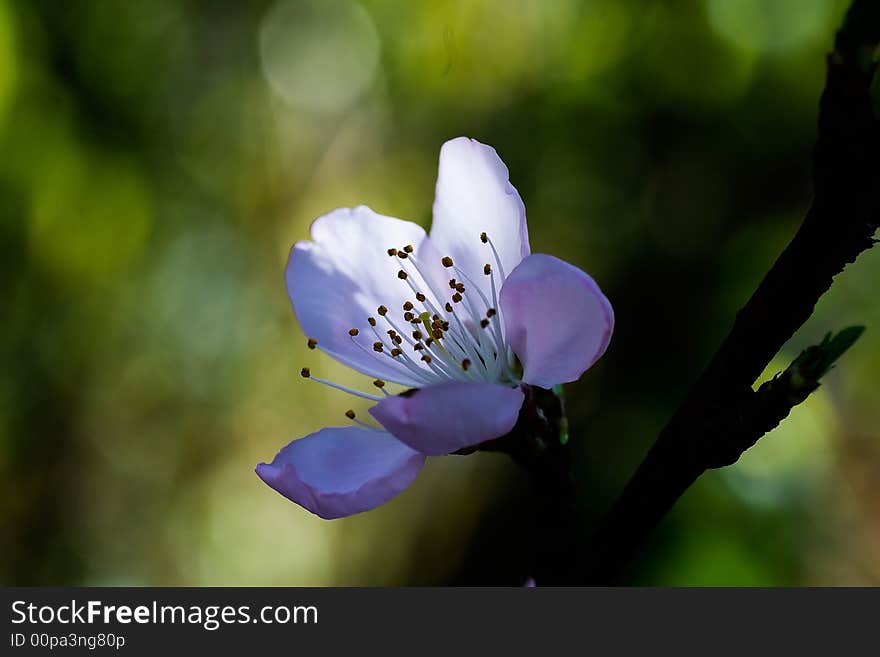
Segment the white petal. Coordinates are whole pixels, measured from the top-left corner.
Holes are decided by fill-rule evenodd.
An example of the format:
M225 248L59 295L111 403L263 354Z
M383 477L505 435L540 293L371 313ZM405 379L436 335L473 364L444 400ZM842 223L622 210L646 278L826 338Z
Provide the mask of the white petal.
M480 233L486 232L497 250L505 274L509 274L530 251L524 205L516 189L510 184L508 170L493 148L471 139L460 137L445 143L441 149L431 232L431 240L442 255L447 255L490 297L488 278L483 275L483 266L488 263L499 274L491 248L480 241Z
M374 508L386 502L410 485L424 464L425 456L409 448L386 432L355 427L326 428L290 443L279 452L271 463L260 463L255 470L262 480L284 496L323 518L330 519L347 516Z
M405 281L398 278L400 266L396 259L388 256L387 249L412 245L417 255L429 245L424 230L414 223L377 214L366 206L342 208L316 219L311 228L312 241L297 242L292 249L286 271L287 289L296 315L306 335L317 340L319 348L343 363L370 376L416 387L422 383L408 369L385 353L374 353L372 346L378 339L366 320L373 316L377 321L376 331L388 342L386 333L390 326L376 311L382 305L389 309L388 317L404 331L409 326L403 319L402 305L408 300L415 301L413 293ZM358 328L359 335L354 339L348 334L351 328Z
M603 355L609 344L614 326L614 314L610 303L592 278L574 265L545 254L533 254L524 260L508 277L500 293L500 303L508 342L522 363L524 368L523 381L548 389L557 384L575 381Z

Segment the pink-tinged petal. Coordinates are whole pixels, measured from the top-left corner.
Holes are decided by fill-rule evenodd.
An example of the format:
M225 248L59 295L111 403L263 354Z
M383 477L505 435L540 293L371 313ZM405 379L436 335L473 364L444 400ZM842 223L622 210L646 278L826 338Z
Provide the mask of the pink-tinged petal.
M312 241L297 242L292 249L286 271L286 283L294 311L306 336L317 340L318 347L343 363L370 376L409 385L419 385L418 379L386 353L378 354L371 349L377 338L366 319L373 316L378 322L377 330L384 339L389 326L376 310L381 304L390 310L388 317L404 328L402 304L414 295L407 283L399 278L400 264L387 254L388 249L413 245L416 254L431 251L424 230L414 223L380 215L365 206L342 208L316 219L311 228ZM349 333L353 327L359 330L354 341Z
M515 426L524 397L522 390L488 383L460 382L448 382L408 392L402 395L386 397L369 410L372 416L398 439L412 448L428 455L443 455L505 435Z
M610 341L614 324L614 316L611 304L591 277L573 265L549 255L533 254L527 258L509 275L500 292L500 305L505 326L506 339L524 367L523 381L544 388L577 380L605 351Z
M509 274L530 251L524 204L517 191L510 183L508 169L493 148L471 139L460 137L445 143L441 149L433 212L431 239L441 253L452 257L455 262L491 299L487 277L483 275L484 265L488 263L499 274L491 248L480 241L480 234L485 231L496 248L505 273Z
M322 518L334 519L362 512L376 507L388 501L406 488L412 483L425 461L424 455L411 449L386 432L358 427L326 428L290 443L277 454L271 464L261 463L256 467L256 473L264 482L281 494Z

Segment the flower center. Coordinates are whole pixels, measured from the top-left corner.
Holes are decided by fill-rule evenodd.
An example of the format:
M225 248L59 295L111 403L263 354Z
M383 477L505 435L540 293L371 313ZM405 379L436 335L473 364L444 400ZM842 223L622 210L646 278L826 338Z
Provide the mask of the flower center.
M491 299L471 277L456 265L450 256L441 257L439 265L452 276L446 285L437 284L437 274L431 277L428 265L417 258L411 245L398 249L388 248L388 255L396 260L400 268L397 277L410 287L416 301L406 301L402 308L402 321L409 324L410 331L403 331L387 311L378 313L390 328L386 332L395 345L386 353L409 368L413 374L427 385L447 380L480 381L516 386L520 381L511 363L513 355L505 342L497 298L498 288L493 267L486 262L481 274L489 279ZM491 246L499 272L503 271L495 249L487 235L482 232L480 241Z
M486 232L480 234L481 242L489 246L495 266L486 262L480 274L489 280L488 294L448 256L440 258L441 269L417 258L412 244L386 250L399 266L396 283L408 286L413 295L397 310L383 305L378 306L375 316L366 317L366 327L348 329L349 339L368 356L381 360L390 358L406 369L410 378L425 386L451 381L487 382L516 387L521 381L514 355L505 340L501 315L498 309L498 292L505 276L497 250ZM361 392L312 376L306 367L302 376L348 393L378 401L383 397ZM377 379L374 384L385 396L384 382ZM443 272L451 276L445 285L438 282ZM309 348L318 347L317 342L310 339ZM496 281L496 268L500 278Z

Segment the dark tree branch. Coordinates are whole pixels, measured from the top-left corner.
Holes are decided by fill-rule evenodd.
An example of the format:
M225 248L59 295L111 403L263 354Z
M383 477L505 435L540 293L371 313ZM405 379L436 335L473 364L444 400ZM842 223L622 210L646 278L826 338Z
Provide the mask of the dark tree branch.
M546 584L565 582L577 557L575 535L574 481L571 468L570 451L567 444L567 422L561 398L552 391L532 386L522 386L526 397L516 425L509 434L466 451L484 451L505 453L526 471L532 480L536 496L535 525L533 529L535 558L529 575Z
M829 288L835 275L872 244L880 216L880 122L876 108L877 65L876 51L880 37L880 1L854 0L829 56L826 84L820 103L818 140L814 152L814 200L800 228L738 315L731 330L681 406L663 430L605 520L581 563L580 582L602 584L613 583L672 505L705 470L729 465L781 420L816 387L822 372L811 359L828 353L828 341L806 352L784 373L754 391L751 387L780 348L811 315L817 301Z

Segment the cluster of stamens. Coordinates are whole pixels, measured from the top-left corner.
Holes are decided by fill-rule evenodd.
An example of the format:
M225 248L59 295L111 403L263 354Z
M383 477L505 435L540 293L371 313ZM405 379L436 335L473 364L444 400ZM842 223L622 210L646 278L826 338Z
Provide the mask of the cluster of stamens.
M396 277L410 288L414 300L405 300L398 315L384 305L377 306L376 315L365 318L367 327L348 329L349 339L370 357L395 360L409 377L423 387L451 380L489 382L504 385L517 385L520 381L512 365L513 354L505 342L498 307L498 286L495 279L495 270L489 262L483 266L483 275L488 278L491 298L447 256L442 257L439 264L456 275L448 280L448 287L436 285L435 277L428 276L426 267L415 257L412 244L397 248L388 248L387 255L396 260L399 267ZM361 392L311 376L308 368L303 368L303 376L357 396L378 401L383 397ZM481 242L490 246L501 281L504 277L504 270L496 249L486 234L481 233ZM384 395L388 395L384 381L376 380L373 385ZM361 425L352 410L345 414L351 420ZM312 350L318 346L314 339L309 339L308 345Z

